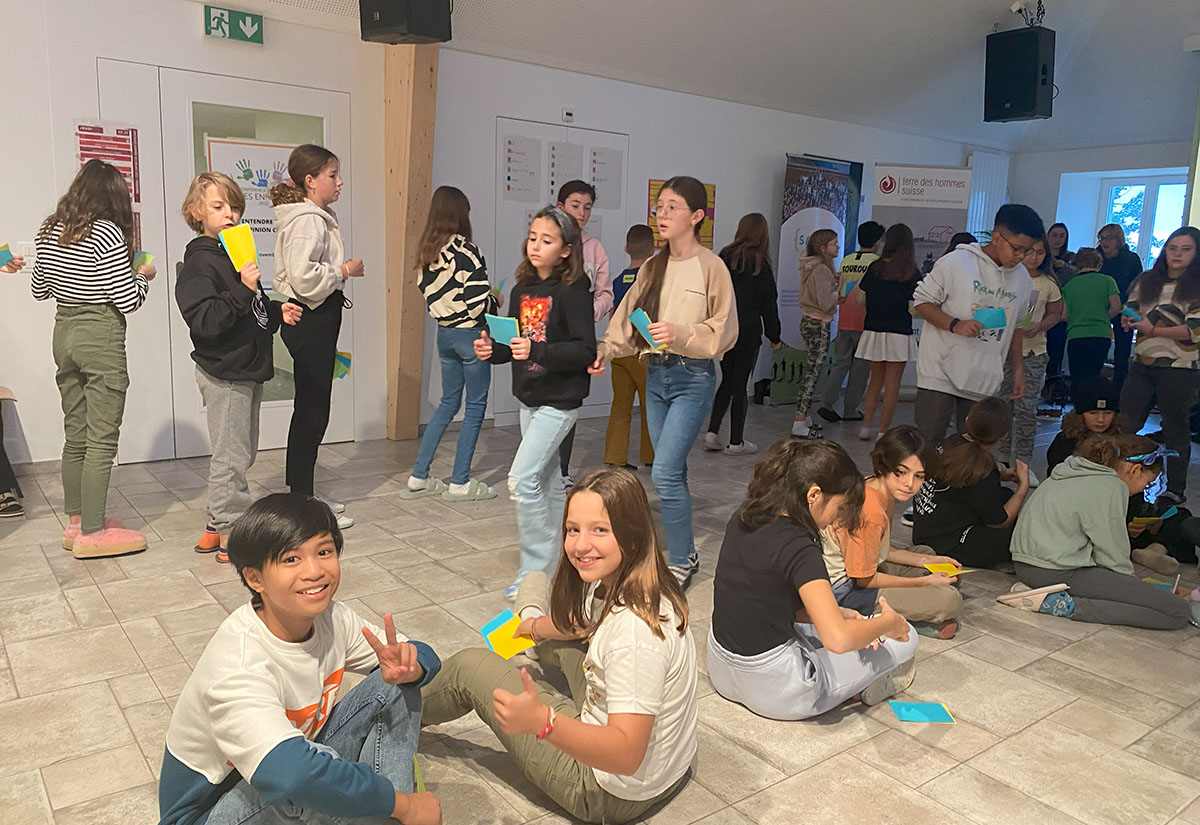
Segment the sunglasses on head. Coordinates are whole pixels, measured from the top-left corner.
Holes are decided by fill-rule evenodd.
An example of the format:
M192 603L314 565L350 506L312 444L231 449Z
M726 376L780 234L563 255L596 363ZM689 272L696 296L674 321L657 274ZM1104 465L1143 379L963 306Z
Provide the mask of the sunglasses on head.
M1126 457L1124 460L1131 463L1139 463L1145 466L1151 466L1172 457L1179 457L1179 452L1167 448L1163 445L1159 445L1153 452Z

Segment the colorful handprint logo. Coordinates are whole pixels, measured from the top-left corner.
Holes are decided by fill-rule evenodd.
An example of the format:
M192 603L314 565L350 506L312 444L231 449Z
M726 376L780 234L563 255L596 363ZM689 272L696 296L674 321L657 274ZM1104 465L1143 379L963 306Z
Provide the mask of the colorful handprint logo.
M235 163L238 171L235 178L247 181L253 186L261 188L267 188L270 183L268 170L264 169L254 169L248 159L243 158Z
M286 164L281 161L276 161L273 172L271 176L271 181L274 183L282 183L287 179L286 172Z
M238 173L235 177L248 181L253 181L254 175L250 162L246 159L242 159L236 162Z

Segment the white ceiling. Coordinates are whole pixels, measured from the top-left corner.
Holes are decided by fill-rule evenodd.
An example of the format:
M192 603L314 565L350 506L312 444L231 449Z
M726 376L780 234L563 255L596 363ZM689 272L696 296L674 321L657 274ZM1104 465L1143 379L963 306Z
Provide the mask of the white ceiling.
M1041 151L1191 140L1200 85L1200 54L1183 51L1184 36L1200 33L1200 0L1046 0L1045 25L1057 33L1055 81L1060 90L1052 120L992 125L981 122L985 35L996 29L1016 28L1021 19L1009 12L1007 0L591 0L455 0L452 47L716 98L1013 151Z

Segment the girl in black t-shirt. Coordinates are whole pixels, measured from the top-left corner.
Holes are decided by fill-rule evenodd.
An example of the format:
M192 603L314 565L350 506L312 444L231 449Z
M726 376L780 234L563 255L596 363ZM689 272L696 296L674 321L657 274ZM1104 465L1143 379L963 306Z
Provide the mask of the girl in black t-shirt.
M932 477L926 480L914 499L913 543L930 546L935 554L952 556L964 566L993 568L1011 559L1009 547L1017 514L1029 491L1029 467L1018 459L1013 470L1001 470L990 450L1008 431L1011 419L1006 402L994 397L975 402L968 414L964 432L953 436L946 441ZM1001 485L1005 481L1018 483L1015 493Z
M783 720L804 719L819 715L861 692L863 704L875 705L906 689L912 682L916 635L909 623L879 598L880 614L869 619L836 603L822 556L820 530L834 523L856 525L863 498L864 480L843 448L833 442L789 440L775 443L756 467L746 500L728 524L716 570L712 624L708 640L708 671L716 692L764 717Z

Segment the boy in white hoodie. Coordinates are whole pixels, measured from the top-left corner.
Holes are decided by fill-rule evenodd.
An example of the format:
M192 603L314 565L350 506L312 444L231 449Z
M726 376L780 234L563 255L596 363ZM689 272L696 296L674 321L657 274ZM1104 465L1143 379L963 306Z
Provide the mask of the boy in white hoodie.
M1013 374L1013 399L1024 394L1023 358L1019 347L1013 344L1015 325L1028 309L1032 281L1022 262L1045 233L1042 221L1032 208L1017 204L1006 204L999 209L988 244L964 244L938 260L931 273L918 284L913 298L918 313L925 321L918 348L918 386L914 423L929 442L941 443L953 415L961 431L973 402L995 395L1003 382L1005 357L1011 361Z

